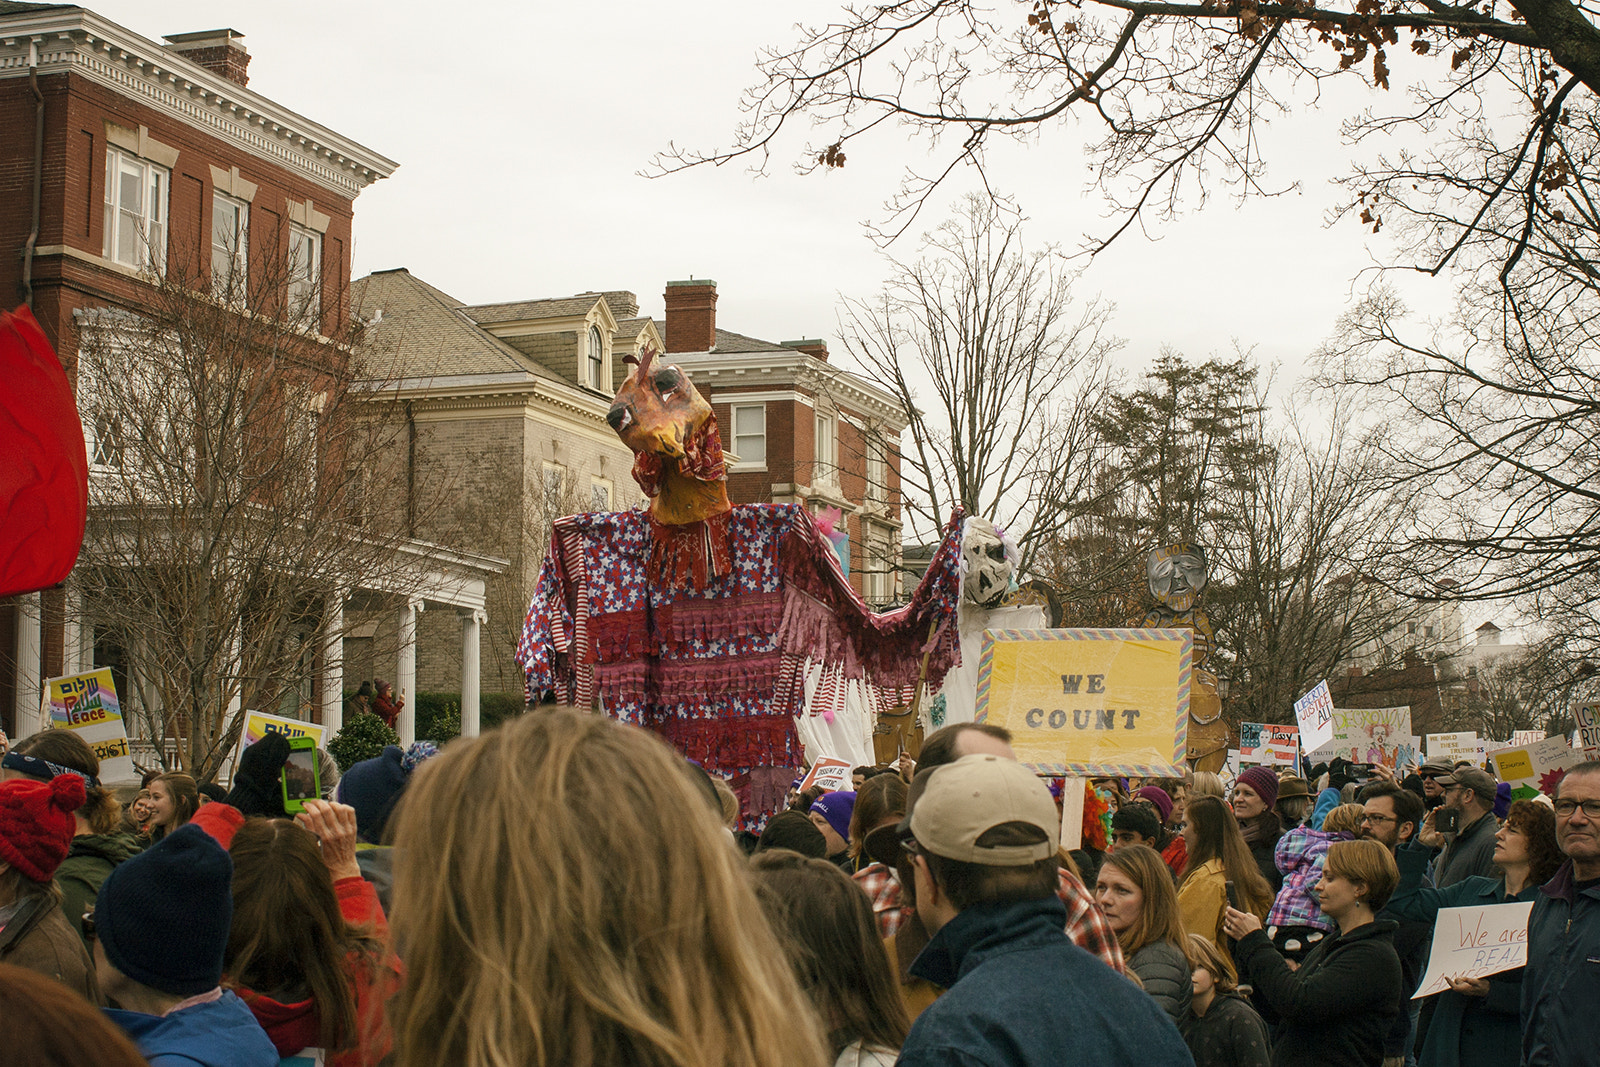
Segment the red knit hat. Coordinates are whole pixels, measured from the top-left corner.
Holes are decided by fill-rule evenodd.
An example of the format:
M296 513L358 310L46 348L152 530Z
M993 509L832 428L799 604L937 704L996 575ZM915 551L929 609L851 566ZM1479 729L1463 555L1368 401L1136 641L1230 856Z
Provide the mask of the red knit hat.
M48 882L67 855L76 829L73 813L86 802L85 780L75 773L59 775L47 782L17 779L0 783L0 859L34 882Z

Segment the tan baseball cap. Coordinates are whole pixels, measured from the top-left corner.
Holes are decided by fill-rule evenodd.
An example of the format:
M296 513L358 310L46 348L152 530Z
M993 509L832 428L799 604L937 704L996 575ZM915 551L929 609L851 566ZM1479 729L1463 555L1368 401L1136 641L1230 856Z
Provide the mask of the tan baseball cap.
M907 820L912 835L923 850L948 859L990 866L1026 866L1054 855L1058 848L1060 818L1049 790L1039 778L1016 761L992 755L973 754L930 771ZM1047 840L1029 845L983 846L977 840L987 831L1007 822L1022 822L1041 828Z

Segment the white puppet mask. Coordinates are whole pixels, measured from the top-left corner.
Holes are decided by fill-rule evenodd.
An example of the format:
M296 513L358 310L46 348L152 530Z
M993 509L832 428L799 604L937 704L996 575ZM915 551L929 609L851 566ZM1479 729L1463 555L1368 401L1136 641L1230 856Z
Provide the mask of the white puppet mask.
M1018 549L988 520L974 517L966 520L963 532L963 551L964 595L967 600L979 606L991 609L997 607L1010 589L1014 568L1021 558Z

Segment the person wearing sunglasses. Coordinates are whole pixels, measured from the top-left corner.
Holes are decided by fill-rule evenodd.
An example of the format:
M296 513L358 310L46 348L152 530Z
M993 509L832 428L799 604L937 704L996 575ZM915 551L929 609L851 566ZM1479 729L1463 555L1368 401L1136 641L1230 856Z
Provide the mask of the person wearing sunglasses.
M1565 859L1553 878L1541 887L1529 918L1528 957L1521 993L1522 1062L1527 1067L1571 1067L1600 1064L1600 906L1600 761L1588 761L1569 770L1558 785L1554 800L1556 840Z

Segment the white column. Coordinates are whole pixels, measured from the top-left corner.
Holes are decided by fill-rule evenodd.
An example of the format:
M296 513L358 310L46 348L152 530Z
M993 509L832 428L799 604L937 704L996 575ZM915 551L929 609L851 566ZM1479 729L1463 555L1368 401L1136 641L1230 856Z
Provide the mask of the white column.
M63 675L69 675L83 672L92 665L92 653L85 648L85 630L82 618L82 597L78 588L69 582L65 590L65 601L63 631Z
M14 714L17 736L14 740L31 735L43 727L40 717L42 684L40 671L42 654L41 619L41 601L38 593L17 597L17 619L15 643L15 687Z
M416 617L423 604L419 601L408 601L400 612L399 629L399 646L395 687L405 698L406 702L398 717L397 728L403 748L415 742Z
M326 594L325 629L321 653L321 719L329 738L342 727L343 658L343 590L334 589Z
M480 647L481 624L486 621L486 613L475 610L462 612L461 729L461 735L467 737L478 736L480 732Z

